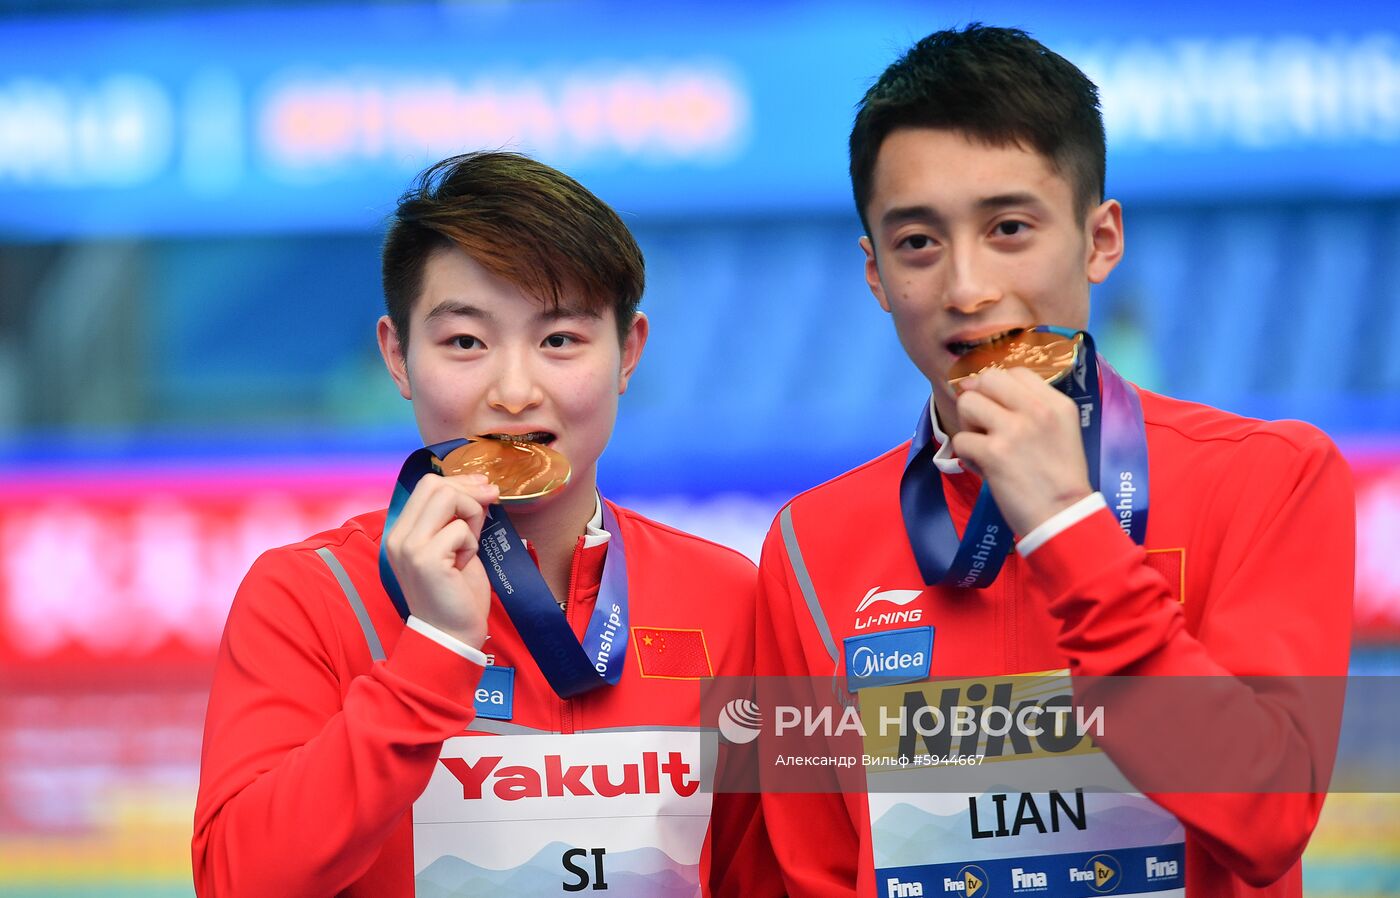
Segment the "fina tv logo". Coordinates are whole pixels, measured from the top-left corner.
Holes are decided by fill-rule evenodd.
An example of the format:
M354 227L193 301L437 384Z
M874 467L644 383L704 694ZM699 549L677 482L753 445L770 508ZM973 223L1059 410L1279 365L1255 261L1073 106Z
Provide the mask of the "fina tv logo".
M983 869L976 865L967 865L958 871L954 877L944 877L944 893L960 894L966 898L985 898L989 893L988 877Z
M739 698L731 700L722 707L718 717L718 727L722 736L731 744L746 744L756 739L759 734L762 722L761 708L751 700Z
M1086 882L1095 893L1105 894L1115 891L1122 879L1120 863L1113 856L1105 854L1092 856L1083 868L1072 867L1068 870L1070 882Z

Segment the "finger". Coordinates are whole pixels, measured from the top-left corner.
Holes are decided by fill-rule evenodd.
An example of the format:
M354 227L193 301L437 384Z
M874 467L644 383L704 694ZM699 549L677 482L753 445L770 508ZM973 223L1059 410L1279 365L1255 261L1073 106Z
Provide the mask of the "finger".
M402 547L410 551L416 551L425 546L445 527L455 519L465 519L470 524L476 522L475 531L479 532L481 521L484 517L484 511L480 503L461 486L448 483L445 479L439 478L435 481L419 485L428 495L420 507L418 516L402 535Z
M979 477L985 479L983 462L989 451L990 437L986 434L961 429L952 439L954 455L958 458L963 467L975 474Z
M479 475L473 475L469 478L453 477L447 478L448 484L469 498L475 504L468 506L470 513L459 513L458 516L468 521L474 534L479 534L484 524L488 506L499 500L499 488L482 478L478 480Z
M499 487L487 480L483 475L474 474L470 475L455 475L444 478L448 484L470 496L482 505L490 505L499 500L500 492Z
M987 434L999 426L1006 427L1014 413L983 392L966 392L957 398L957 410L960 423L964 429Z
M1036 403L1041 388L1054 392L1052 388L1030 370L1020 368L1010 370L994 368L982 372L962 385L966 393L983 395L1012 410L1022 409Z
M477 537L471 530L467 521L459 518L448 523L424 546L425 557L445 560L458 570L464 568L476 554L478 543Z
M402 549L405 539L405 535L415 528L424 508L428 504L435 493L434 482L443 479L440 475L430 472L424 474L413 487L393 526L384 537L386 549L392 553L396 553Z

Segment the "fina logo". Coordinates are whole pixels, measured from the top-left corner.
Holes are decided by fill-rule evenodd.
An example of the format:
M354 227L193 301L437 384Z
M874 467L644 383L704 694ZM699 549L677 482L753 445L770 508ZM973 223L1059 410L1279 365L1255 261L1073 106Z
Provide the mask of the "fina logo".
M718 717L718 728L725 739L732 744L745 744L753 741L759 734L762 721L761 710L757 704L747 699L733 699L722 707Z

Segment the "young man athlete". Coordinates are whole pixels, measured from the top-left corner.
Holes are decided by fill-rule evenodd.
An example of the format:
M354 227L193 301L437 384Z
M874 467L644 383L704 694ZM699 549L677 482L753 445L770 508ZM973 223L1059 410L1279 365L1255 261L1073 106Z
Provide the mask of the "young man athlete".
M222 641L207 715L193 845L195 887L201 896L367 896L549 894L608 888L628 894L764 893L765 864L756 797L719 796L712 810L700 744L698 678L751 673L754 568L743 556L599 499L595 468L646 342L649 322L637 309L644 278L642 254L618 215L570 177L521 155L483 152L448 159L428 170L400 202L383 247L383 281L388 313L378 322L378 341L389 374L412 408L426 446L486 434L550 445L570 461L573 476L560 492L508 511L518 537L499 526L498 489L479 475L439 476L411 457L390 510L374 512L259 558L237 592Z
M1217 735L1250 734L1248 771L1266 784L1288 764L1303 765L1285 793L1233 785L1179 793L1158 777L1133 804L1110 807L1099 796L1051 797L1027 792L926 796L900 808L881 794L764 794L767 824L792 895L1004 895L1179 894L1213 896L1301 894L1300 858L1323 801L1307 783L1325 781L1337 731L1310 726L1289 704L1234 680L1233 675L1343 675L1347 667L1354 554L1353 494L1347 465L1326 436L1302 422L1262 422L1139 390L1092 364L1074 373L1100 377L1077 401L1025 369L989 370L955 392L949 372L964 354L1011 332L1044 324L1079 332L1088 322L1090 285L1106 279L1125 251L1121 205L1104 197L1105 140L1095 87L1077 68L1018 30L974 26L929 35L888 68L861 101L850 138L850 172L862 223L866 281L933 394L914 440L792 500L769 532L760 566L758 672L831 677L858 694L871 683L1069 671L1077 684L1104 675L1213 678L1211 708L1164 708L1155 717L1216 713ZM1002 776L1024 760L1058 764L1033 742L1004 740L987 776ZM1091 478L1081 426L1099 416L1105 456ZM1002 513L1000 522L977 503L984 484ZM1133 773L1178 761L1164 749Z

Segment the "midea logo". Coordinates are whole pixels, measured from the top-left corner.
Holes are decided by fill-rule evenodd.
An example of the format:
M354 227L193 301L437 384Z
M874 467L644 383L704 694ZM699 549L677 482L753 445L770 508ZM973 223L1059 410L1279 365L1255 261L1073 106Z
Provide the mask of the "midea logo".
M855 650L851 657L850 673L859 678L866 678L875 674L900 672L914 668L921 668L927 663L923 651L903 652L896 650L885 652L877 652L868 646L861 646Z

